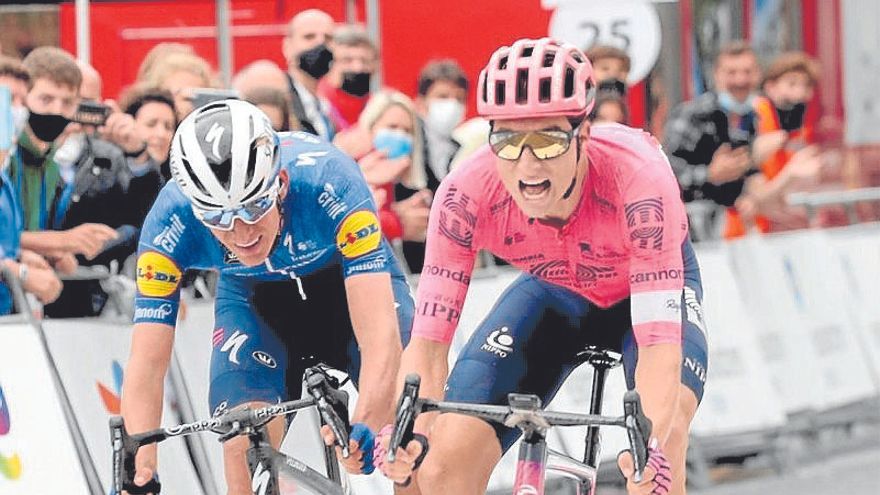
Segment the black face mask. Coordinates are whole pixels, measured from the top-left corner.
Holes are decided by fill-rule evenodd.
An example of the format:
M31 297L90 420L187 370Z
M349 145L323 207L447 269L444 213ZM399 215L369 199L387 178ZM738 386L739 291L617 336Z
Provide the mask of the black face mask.
M311 49L301 53L299 57L299 68L310 76L315 79L319 79L328 73L333 57L332 53L324 43Z
M366 72L345 72L342 74L343 78L341 87L342 91L357 97L362 97L369 93L370 89L370 82L372 73Z
M779 119L780 125L783 130L791 132L799 129L803 127L805 111L806 111L806 103L798 103L786 108L777 108L777 112Z
M602 92L605 91L615 93L622 97L624 97L626 93L626 84L624 81L616 79L608 79L603 81L599 82L598 87L598 92Z
M71 121L67 117L57 114L42 114L31 111L28 118L28 125L31 129L34 135L40 140L44 142L50 143L56 140L63 132L65 128Z

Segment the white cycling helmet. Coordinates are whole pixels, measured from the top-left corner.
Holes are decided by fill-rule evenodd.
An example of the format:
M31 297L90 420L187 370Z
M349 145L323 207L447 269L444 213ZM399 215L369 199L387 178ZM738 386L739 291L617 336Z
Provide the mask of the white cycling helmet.
M170 168L174 178L195 209L204 211L234 208L250 201L274 185L279 169L279 139L266 115L254 105L240 100L229 99L208 104L195 110L181 122L173 138L170 154Z

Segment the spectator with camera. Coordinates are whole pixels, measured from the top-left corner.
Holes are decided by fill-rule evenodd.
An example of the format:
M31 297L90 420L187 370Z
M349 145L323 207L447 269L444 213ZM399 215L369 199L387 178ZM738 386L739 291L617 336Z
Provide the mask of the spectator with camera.
M156 88L135 87L128 91L122 101L123 112L134 120L135 132L145 145L141 153L135 156L130 156L126 159L131 175L127 195L132 205L125 223L140 228L148 212L165 182L170 179L169 155L172 138L177 126L176 110L173 97L170 92Z
M691 225L690 233L693 239L718 239L726 225L725 218L727 208L732 207L742 192L746 176L753 173L749 147L755 133L753 104L761 77L757 56L745 41L736 41L723 46L715 60L714 74L714 89L673 109L665 126L663 145L683 192L683 199L687 203Z

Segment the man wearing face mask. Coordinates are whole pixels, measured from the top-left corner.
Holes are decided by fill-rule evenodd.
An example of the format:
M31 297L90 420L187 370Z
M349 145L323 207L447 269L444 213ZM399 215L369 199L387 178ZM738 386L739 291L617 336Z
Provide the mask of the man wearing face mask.
M28 118L28 112L25 103L28 90L28 84L30 77L20 61L13 58L0 55L0 85L9 88L11 94L12 114L14 134L17 137L23 130ZM0 168L5 168L8 162L9 154L0 162ZM15 150L15 144L13 141L13 148L10 150L13 154Z
M664 147L683 192L684 201L688 203L692 239L719 239L724 224L723 217L725 209L733 205L742 192L746 175L753 173L749 147L754 135L754 117L753 100L761 77L757 59L751 47L744 41L736 41L722 47L715 61L714 74L714 91L707 92L692 101L683 103L672 110L665 126Z
M97 223L62 223L65 195L68 188L56 159L63 135L77 109L82 74L72 57L62 50L51 47L41 47L32 51L25 59L23 65L30 77L26 99L28 114L27 122L18 138L18 148L11 158L8 172L23 218L22 248L35 251L49 258L59 270L69 272L77 267L73 255L81 254L90 260L103 250L105 242L117 237L116 232L108 226ZM75 195L69 193L68 197L71 201Z
M333 55L328 46L332 36L334 21L327 13L317 9L310 9L301 12L292 18L288 26L288 32L283 41L282 50L288 65L288 75L292 114L301 122L304 131L318 135L328 140L333 138L335 131L330 115L335 111L327 101L318 95L318 81L330 71Z
M768 67L762 86L765 96L757 97L754 104L757 117L757 135L753 148L753 155L760 171L747 181L745 191L737 201L736 208L729 210L728 227L725 232L727 238L740 237L752 228L763 233L808 227L808 218L801 209L789 207L783 198L792 189L815 183L822 168L819 149L813 142L812 127L805 124L806 106L813 96L819 70L817 62L803 52L788 52L777 56Z
M333 61L327 76L321 80L318 86L318 93L328 101L338 112L330 115L338 132L348 128L356 123L370 96L371 79L378 63L378 49L362 26L355 25L343 25L334 30L332 43Z
M418 95L416 99L416 109L422 122L422 129L424 130L425 156L429 176L428 183L429 188L435 191L439 182L448 174L451 162L461 146L452 136L454 130L463 120L465 113L465 105L469 83L461 67L453 59L430 61L421 71L418 82Z

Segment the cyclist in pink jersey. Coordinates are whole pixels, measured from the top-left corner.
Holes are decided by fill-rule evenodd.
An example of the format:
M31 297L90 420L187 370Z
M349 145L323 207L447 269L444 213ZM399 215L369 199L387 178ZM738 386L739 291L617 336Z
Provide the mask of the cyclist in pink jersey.
M546 405L578 362L577 353L590 345L621 351L628 385L640 392L647 415L653 420L655 441L644 482L628 482L628 493L685 494L685 459L689 426L702 395L707 366L707 348L701 307L702 291L699 270L688 236L687 219L676 180L661 147L649 133L616 124L591 126L585 118L593 104L594 93L590 62L575 46L547 39L524 39L496 51L481 74L478 89L478 112L491 122L490 142L447 177L437 192L430 219L425 262L419 285L412 339L402 357L401 376L415 371L422 376L422 396L444 398L453 401L505 404L510 392L538 394ZM461 415L446 414L417 422L417 429L428 434L431 450L415 476L413 494L484 493L493 467L518 436L518 431ZM447 355L468 288L476 252L484 248L524 272L503 294L464 348L447 380ZM413 456L402 454L397 462L380 466L388 477L400 482L410 476ZM624 453L618 463L628 480L633 472L631 455ZM411 443L408 455L420 450Z

